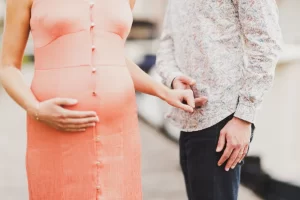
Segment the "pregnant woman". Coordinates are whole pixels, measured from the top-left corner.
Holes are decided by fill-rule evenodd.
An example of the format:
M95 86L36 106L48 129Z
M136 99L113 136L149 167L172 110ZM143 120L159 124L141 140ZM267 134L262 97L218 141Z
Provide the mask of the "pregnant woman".
M3 39L0 76L2 85L8 93L27 113L27 131L28 137L26 162L30 200L141 200L140 140L139 136L137 112L135 97L135 90L157 96L172 105L193 113L194 99L191 91L175 90L168 89L161 84L155 82L124 55L124 44L130 30L132 22L132 8L135 1L123 0L7 0L7 14ZM35 71L31 87L26 85L20 72L22 58L30 30L34 39ZM185 100L187 104L180 103Z

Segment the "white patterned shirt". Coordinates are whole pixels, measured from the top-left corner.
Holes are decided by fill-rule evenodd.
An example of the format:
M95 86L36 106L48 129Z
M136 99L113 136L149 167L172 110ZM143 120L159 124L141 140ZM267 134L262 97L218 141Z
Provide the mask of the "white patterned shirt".
M166 117L183 131L192 131L204 129L214 125L228 116L234 113L235 117L254 123L257 110L261 105L264 94L272 87L275 69L281 49L281 31L278 20L278 10L275 0L169 0L165 17L164 26L159 49L157 55L157 61L156 68L166 85L170 87L174 78L182 73L196 80L197 84L193 89L196 97L203 95L208 97L208 103L200 109L191 114L173 107Z

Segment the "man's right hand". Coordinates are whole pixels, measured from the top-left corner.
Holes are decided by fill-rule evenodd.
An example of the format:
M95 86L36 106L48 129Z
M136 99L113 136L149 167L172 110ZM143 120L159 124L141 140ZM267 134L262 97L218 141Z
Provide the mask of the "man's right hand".
M180 75L175 78L172 83L172 88L175 89L181 89L192 90L191 87L192 86L196 84L196 81L193 79L189 77L184 75ZM195 104L196 108L198 108L206 104L208 100L207 97L203 96L201 97L195 97Z

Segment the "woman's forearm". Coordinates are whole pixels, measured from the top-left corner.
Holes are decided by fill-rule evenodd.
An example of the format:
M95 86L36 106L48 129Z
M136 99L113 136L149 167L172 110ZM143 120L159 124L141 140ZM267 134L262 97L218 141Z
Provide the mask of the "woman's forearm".
M32 115L36 112L37 106L37 101L34 95L27 84L26 83L22 74L18 68L11 66L0 66L0 80L3 87L15 102L17 103L30 114Z
M131 60L127 59L126 58L127 65L133 81L135 89L136 90L140 92L159 97L160 98L164 100L165 100L166 96L166 94L169 88L168 88L162 84L153 80L151 77L142 70L134 63Z
M31 114L33 114L35 111L37 103L36 99L30 89L28 85L25 83L24 78L20 70L21 69L22 61L26 44L29 36L30 28L31 9L32 1L30 0L21 0L17 3L12 0L6 2L6 16L4 30L2 40L2 45L0 57L0 81L3 87L12 98L23 108Z

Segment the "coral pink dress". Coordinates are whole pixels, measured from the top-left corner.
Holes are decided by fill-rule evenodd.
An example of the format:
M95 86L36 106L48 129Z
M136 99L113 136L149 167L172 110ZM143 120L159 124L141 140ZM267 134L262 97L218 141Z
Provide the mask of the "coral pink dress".
M60 132L46 125L28 117L27 122L28 141L27 148L27 171L30 200L141 200L140 141L134 86L129 72L126 66L124 51L124 44L130 30L132 22L132 14L128 0L34 0L31 15L31 26L35 49L35 72L31 88L38 100L42 101L57 97L78 99L79 104L68 109L89 111L89 110L97 111L100 121L95 128L89 128L86 132L74 133Z

